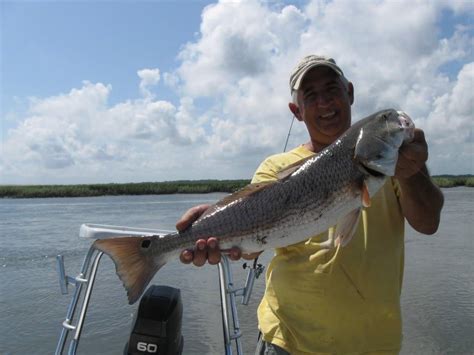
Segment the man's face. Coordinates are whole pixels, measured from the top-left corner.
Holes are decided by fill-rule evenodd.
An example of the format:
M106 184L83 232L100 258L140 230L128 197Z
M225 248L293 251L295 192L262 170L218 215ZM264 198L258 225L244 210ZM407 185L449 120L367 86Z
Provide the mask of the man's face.
M298 92L298 100L299 112L298 119L304 121L313 142L317 142L318 145L325 146L333 142L350 127L351 121L351 105L353 101L353 88L351 83L346 87L343 83L338 75L332 69L325 67L315 67L308 72L305 76Z

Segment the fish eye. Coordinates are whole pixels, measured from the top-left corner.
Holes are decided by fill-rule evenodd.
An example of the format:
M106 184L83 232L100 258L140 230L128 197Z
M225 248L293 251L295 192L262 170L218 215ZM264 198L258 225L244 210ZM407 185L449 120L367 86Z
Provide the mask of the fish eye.
M141 246L142 248L146 248L145 249L150 247L151 243L151 241L147 239L147 240L142 241Z

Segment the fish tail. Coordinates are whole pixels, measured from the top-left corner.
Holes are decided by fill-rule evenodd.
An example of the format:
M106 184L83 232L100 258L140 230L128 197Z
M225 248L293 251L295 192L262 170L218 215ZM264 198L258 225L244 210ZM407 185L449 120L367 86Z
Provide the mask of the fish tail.
M129 304L135 303L140 297L155 274L167 261L164 253L161 257L152 255L150 246L152 242L152 237L125 237L123 238L102 239L94 241L94 247L99 250L110 256L116 267L116 272L123 284L127 292Z

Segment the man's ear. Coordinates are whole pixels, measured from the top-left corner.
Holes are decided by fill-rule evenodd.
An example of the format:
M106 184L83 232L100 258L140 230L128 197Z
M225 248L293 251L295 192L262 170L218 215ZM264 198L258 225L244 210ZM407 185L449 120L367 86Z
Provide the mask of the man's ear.
M302 118L299 107L294 103L292 102L291 101L288 105L290 110L296 118L298 121L302 121Z
M350 81L348 84L348 93L351 106L354 102L354 88L352 83Z

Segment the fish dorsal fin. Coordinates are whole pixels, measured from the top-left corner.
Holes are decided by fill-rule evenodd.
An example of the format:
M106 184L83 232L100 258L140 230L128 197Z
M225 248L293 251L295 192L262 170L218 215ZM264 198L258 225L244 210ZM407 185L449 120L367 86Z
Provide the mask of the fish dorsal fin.
M278 182L279 181L272 181L253 183L247 185L234 193L227 196L220 200L215 204L205 211L203 215L198 219L201 219L208 215L209 215L222 208L236 201L241 199L246 198L266 188Z
M240 199L248 197L272 185L288 178L293 173L297 170L305 163L316 155L312 155L305 158L299 160L289 165L277 173L277 181L267 181L249 184L234 193L227 196L222 199L212 206L202 214L199 220L207 216Z
M315 157L315 155L311 155L307 157L297 161L296 162L289 165L277 173L277 177L279 181L283 180L287 178L297 170L309 160Z
M251 183L236 192L225 197L216 203L216 207L217 206L221 207L240 199L245 198L254 194L278 182L279 181L267 181L265 182Z

